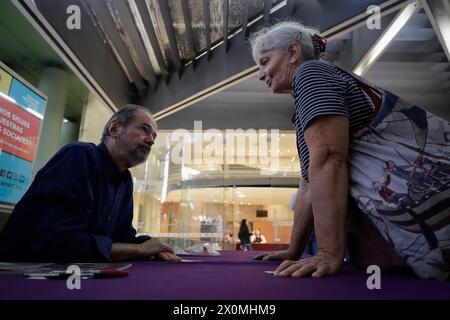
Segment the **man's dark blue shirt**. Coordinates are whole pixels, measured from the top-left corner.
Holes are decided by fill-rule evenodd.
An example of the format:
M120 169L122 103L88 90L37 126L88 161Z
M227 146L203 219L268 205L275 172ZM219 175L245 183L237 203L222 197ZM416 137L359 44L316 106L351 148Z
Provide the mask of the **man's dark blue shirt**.
M133 205L133 184L131 175L128 170L121 173L113 161L106 146L102 143L97 146L90 143L75 142L65 146L38 172L33 182L23 197L16 206L5 228L0 235L0 261L49 261L53 262L111 261L111 248L113 242L128 243L141 243L151 238L144 236L136 237L136 230L132 227Z

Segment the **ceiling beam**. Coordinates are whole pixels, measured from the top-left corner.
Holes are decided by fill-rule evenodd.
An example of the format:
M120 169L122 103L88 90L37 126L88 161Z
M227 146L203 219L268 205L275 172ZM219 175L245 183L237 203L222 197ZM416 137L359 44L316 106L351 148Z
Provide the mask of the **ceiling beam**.
M191 19L191 15L188 7L187 0L179 0L181 1L181 5L183 17L183 19L185 26L186 41L191 55L192 60L193 59L197 56L197 52L195 46L195 42L193 32Z
M225 48L225 51L228 51L228 28L229 22L228 24L229 16L229 0L223 0L223 44Z
M442 46L448 60L450 62L450 5L448 0L422 0L421 2L425 11Z
M111 54L117 54L116 58L119 60L129 77L136 87L139 94L145 92L146 86L139 72L134 63L126 46L120 37L118 32L116 32L116 27L114 22L108 11L108 9L103 1L94 1L82 0L83 6L91 19L93 25L98 25L99 27L98 31L103 37L105 42L108 43L111 48Z
M157 81L156 76L150 60L143 43L140 35L133 18L130 8L125 0L105 0L113 6L110 9L110 13L114 20L118 30L121 35L123 40L127 46L135 62L143 77L149 81L151 87L155 88ZM88 0L91 2L98 2L98 0Z
M211 28L210 23L211 25L211 20L209 6L210 0L203 0L203 11L205 27L205 35L206 45L206 49L208 56L209 57L211 49Z
M165 28L168 38L170 50L171 57L174 64L175 70L179 75L182 71L182 65L178 54L178 50L177 45L174 29L172 23L172 18L170 12L169 4L167 0L160 0L158 2L163 19Z
M242 24L242 31L241 31L244 37L248 36L247 35L247 27L249 16L249 1L244 1L243 3L244 9L243 7Z
M149 38L151 46L160 69L161 73L164 78L168 77L169 73L159 44L150 14L145 2L145 0L133 0L137 7L139 12L147 34Z

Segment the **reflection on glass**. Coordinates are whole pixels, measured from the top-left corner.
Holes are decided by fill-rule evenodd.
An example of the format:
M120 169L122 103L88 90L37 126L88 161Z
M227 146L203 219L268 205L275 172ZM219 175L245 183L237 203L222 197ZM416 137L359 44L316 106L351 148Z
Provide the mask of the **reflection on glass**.
M201 243L207 243L217 249L234 250L238 241L237 233L241 219L247 219L251 230L259 228L269 243L289 243L293 214L289 206L289 200L298 187L300 168L296 148L294 132L280 132L275 137L266 130L258 132L253 137L251 132L236 131L232 134L218 131L192 132L184 131L160 132L147 162L131 170L135 183L134 196L135 210L133 223L139 233L162 238L171 244L183 249Z

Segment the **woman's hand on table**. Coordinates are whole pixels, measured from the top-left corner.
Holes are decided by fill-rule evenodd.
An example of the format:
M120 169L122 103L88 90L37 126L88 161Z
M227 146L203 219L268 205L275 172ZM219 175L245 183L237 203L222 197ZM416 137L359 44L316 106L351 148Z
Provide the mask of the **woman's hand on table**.
M339 258L332 254L319 251L315 256L304 258L297 261L287 260L282 263L278 267L275 271L274 276L292 277L303 277L307 276L316 277L321 277L334 274L338 272L342 265L343 260Z

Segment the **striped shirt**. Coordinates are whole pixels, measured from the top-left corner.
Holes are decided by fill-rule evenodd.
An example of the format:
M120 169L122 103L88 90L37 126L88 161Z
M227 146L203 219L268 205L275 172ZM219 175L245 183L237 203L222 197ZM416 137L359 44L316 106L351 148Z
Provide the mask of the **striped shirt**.
M297 148L300 158L302 170L302 176L305 181L309 182L308 176L309 162L309 150L304 138L304 132L311 121L319 116L330 115L336 115L348 117L350 129L368 124L374 115L375 111L372 103L353 78L330 63L316 60L311 60L303 63L296 71L293 78L293 90L295 105L295 113L291 119L295 127L297 139Z

